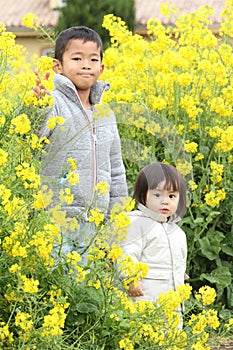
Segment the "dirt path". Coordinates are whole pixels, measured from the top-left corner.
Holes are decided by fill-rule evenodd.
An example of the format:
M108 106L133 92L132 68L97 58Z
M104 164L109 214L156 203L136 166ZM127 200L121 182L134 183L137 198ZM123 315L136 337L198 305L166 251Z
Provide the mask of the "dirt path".
M227 344L220 344L216 346L212 347L211 346L211 350L233 350L233 342L231 342Z

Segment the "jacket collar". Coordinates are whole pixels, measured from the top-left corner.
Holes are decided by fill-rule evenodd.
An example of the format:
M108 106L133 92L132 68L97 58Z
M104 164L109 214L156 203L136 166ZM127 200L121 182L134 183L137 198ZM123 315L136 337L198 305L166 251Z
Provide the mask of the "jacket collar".
M157 213L151 210L142 204L140 203L138 204L138 208L145 216L149 217L154 220L161 223L175 223L179 221L180 221L180 217L178 217L174 215L172 216L168 219L163 215Z
M74 102L77 102L77 95L78 97L77 91L74 85L71 81L71 80L66 77L63 75L59 74L55 74L54 77L54 85L56 89L60 91L64 94L70 99ZM92 105L99 103L104 92L105 91L109 90L110 86L110 84L105 82L99 81L98 81L91 87L90 96L90 101ZM81 104L79 97L78 100Z
M155 212L151 210L145 206L140 203L138 205L138 209L144 214L154 220L162 223L167 222L167 218L166 217Z

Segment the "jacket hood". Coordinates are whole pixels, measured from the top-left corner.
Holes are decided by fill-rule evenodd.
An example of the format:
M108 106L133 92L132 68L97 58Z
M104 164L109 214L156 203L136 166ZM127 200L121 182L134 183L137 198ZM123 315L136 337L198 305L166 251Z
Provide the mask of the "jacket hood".
M63 93L70 99L74 102L77 102L77 95L78 97L79 102L80 100L77 91L75 87L75 86L70 79L63 75L59 74L55 74L54 77L54 82L55 88ZM101 81L97 81L91 88L90 93L90 103L94 105L100 102L104 91L106 91L110 89L110 84L106 82ZM81 101L80 104L81 106Z
M138 208L145 216L149 217L154 220L161 223L175 223L181 220L180 219L180 218L174 215L169 218L169 220L166 219L168 218L163 215L157 213L151 210L142 204L140 203L138 204Z

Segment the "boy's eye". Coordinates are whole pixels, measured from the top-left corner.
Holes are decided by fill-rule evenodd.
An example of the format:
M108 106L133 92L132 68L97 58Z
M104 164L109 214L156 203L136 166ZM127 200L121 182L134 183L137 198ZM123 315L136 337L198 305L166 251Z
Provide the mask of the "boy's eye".
M77 60L77 61L82 59L79 57L74 57L73 60Z

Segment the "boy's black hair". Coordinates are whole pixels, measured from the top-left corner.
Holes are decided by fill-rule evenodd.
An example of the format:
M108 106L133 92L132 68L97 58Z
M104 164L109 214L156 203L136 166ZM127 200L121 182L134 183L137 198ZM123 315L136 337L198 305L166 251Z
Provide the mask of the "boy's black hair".
M71 27L60 32L56 40L55 47L55 59L56 59L62 63L63 55L67 48L69 41L75 39L79 39L84 41L82 42L86 42L90 41L96 43L98 48L100 48L100 54L101 60L102 62L103 54L103 46L102 41L98 33L91 29L87 27L83 26L78 26L74 27Z
M134 192L134 197L139 203L146 204L147 193L149 189L156 189L161 182L165 180L165 189L179 192L179 201L176 213L176 216L182 218L186 211L186 187L185 182L182 176L178 170L174 167L168 164L157 162L155 162L143 168L138 175L135 185Z

